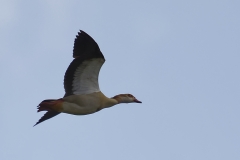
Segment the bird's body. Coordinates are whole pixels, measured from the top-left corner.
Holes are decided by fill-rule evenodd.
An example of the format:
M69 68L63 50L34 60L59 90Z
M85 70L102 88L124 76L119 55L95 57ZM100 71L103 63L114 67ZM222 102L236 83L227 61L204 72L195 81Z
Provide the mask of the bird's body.
M82 115L91 114L101 110L102 109L110 107L120 103L129 103L133 102L140 103L135 97L130 94L122 94L115 96L111 98L106 97L100 90L98 82L98 77L101 67L105 61L105 59L99 48L97 44L89 35L82 31L80 31L77 36L74 43L73 55L74 59L69 66L65 74L64 81L65 94L64 97L56 100L51 99L42 101L38 107L38 112L43 111L48 111L35 125L40 123L61 113L66 113L76 115Z
M108 108L109 107L117 104L118 102L117 100L106 97L102 92L96 92L88 94L76 95L68 96L63 98L64 101L62 106L63 108L62 112L77 115L82 115L94 113L104 108Z

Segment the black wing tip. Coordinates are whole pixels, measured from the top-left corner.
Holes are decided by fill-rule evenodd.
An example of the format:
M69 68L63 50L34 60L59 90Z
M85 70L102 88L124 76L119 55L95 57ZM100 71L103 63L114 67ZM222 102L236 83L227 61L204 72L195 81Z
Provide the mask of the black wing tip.
M44 121L49 119L59 114L60 114L60 112L50 111L49 111L45 113L33 127Z
M35 125L33 125L34 128L37 124L42 123L38 121Z
M81 34L85 35L88 35L90 37L85 31L81 30L79 30L78 34L77 34L75 39L79 38L77 37L80 36Z
M44 121L45 120L41 121L41 119L39 119L39 121L34 125L32 126L34 127L40 123Z
M87 55L97 52L101 52L99 47L95 40L88 34L82 30L80 30L76 36L75 41L74 39L73 54L73 58L79 58L77 57ZM102 53L100 53L102 56L103 57Z
M77 37L74 39L76 39L80 36L82 35L85 36L89 37L92 41L93 39L93 42L97 44L93 38L88 34L84 31L82 30L81 30L77 33L79 34L75 36Z
M87 33L85 31L81 30L80 29L79 33Z

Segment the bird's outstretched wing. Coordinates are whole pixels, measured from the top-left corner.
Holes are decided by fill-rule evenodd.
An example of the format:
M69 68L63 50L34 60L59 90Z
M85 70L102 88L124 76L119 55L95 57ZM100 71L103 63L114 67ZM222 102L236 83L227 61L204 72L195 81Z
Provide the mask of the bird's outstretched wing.
M82 94L87 94L100 91L98 81L98 77L100 70L102 66L105 61L105 59L99 48L97 44L92 37L91 37L86 33L84 31L80 30L80 31L76 37L74 44L73 53L73 57L75 58L71 63L66 71L64 78L64 80L65 96Z

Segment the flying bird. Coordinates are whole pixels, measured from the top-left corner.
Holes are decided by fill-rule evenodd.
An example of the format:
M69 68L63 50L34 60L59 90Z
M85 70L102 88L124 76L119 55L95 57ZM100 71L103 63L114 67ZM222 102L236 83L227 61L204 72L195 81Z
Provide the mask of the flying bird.
M111 107L120 103L133 103L131 102L139 103L143 103L136 99L133 95L129 94L120 94L115 96L111 98L106 97L100 90L98 82L98 78L100 70L105 61L105 59L98 45L93 38L83 31L81 29L74 41L73 54L73 60L70 64L65 73L64 79L64 83L65 93L64 97L59 99L51 99L43 100L38 106L38 112L43 111L47 111L34 126L61 113L64 113L76 115L85 115L94 113L99 111L105 108Z

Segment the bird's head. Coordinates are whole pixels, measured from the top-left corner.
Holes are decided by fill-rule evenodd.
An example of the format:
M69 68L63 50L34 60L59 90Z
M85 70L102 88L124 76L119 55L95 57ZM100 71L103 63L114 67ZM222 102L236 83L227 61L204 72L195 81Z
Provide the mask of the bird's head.
M142 103L142 102L136 99L133 95L129 94L120 94L113 97L114 100L115 98L118 102L119 103Z

